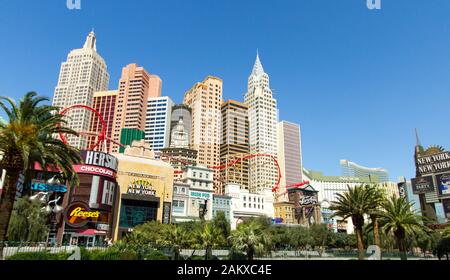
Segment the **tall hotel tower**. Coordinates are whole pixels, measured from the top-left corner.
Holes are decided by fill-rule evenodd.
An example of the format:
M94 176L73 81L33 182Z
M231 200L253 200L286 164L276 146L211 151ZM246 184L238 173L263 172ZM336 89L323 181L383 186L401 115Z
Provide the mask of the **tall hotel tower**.
M301 133L300 125L293 123L283 121L278 124L278 160L282 174L281 183L281 187L278 193L283 193L287 190L283 187L303 182L302 175L303 170L302 165ZM282 196L278 196L278 202L284 202L288 201L288 196L286 194Z
M242 159L249 153L249 143L248 132L249 128L248 113L248 108L245 104L232 100L222 103L222 133L221 156L221 165L228 165L238 160L242 160L233 165L228 168L221 170L222 178L225 184L235 183L240 185L242 189L248 189L248 161ZM224 194L223 185L219 193Z
M161 149L169 147L170 143L171 118L172 108L174 104L170 97L166 96L160 97L152 97L148 99L147 106L146 120L145 135L145 141L150 144L150 146L155 153L155 158L158 159L160 158L160 151Z
M277 157L277 103L272 94L269 84L269 75L265 73L258 54L254 65L253 70L248 80L248 90L244 98L245 102L248 106L249 120L249 141L250 153L267 154ZM277 169L270 157L256 157L249 160L249 191L256 193L260 193L264 190L270 189L274 187L277 180Z
M203 165L207 167L212 166L218 166L220 163L220 141L221 119L221 106L223 101L222 96L222 80L216 77L209 76L201 82L197 83L189 90L185 93L184 100L184 104L190 107L192 111L192 120L191 135L190 139L192 148L198 151L198 164ZM221 186L220 175L220 171L216 169L214 184L215 191L218 192Z
M96 37L93 31L87 37L86 41L83 48L72 50L67 57L67 61L62 63L60 71L58 83L55 89L53 101L53 105L58 107L63 108L78 104L86 105L92 108L94 92L105 91L108 89L109 77L106 64L103 58L97 53L96 44ZM83 109L75 109L68 112L68 126L78 132L89 132L91 119L91 112ZM88 138L83 137L68 136L69 144L81 149L87 149Z
M93 107L103 118L105 122L106 126L106 136L109 140L112 136L113 125L116 107L118 92L116 89L111 91L99 92L95 92L93 98ZM99 118L93 117L91 121L90 130L91 132L100 133L102 129L102 125ZM96 147L99 149L106 152L110 151L111 145L111 141L105 141L102 147ZM98 140L98 136L89 136L89 147L95 145L97 140Z
M113 131L113 140L116 142L120 142L122 129L125 128L133 129L144 132L146 125L147 106L149 97L159 97L161 94L161 81L157 76L151 75L143 68L135 64L130 64L123 68L121 77L119 83L117 103ZM112 152L115 153L119 152L119 146L115 144L112 147Z

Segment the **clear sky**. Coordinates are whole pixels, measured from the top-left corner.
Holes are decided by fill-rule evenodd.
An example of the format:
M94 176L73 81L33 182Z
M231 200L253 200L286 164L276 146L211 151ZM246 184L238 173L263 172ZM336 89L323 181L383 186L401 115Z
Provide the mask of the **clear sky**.
M207 75L216 75L224 80L224 98L242 100L258 47L264 68L271 78L271 84L279 105L280 119L298 123L302 126L303 161L306 168L322 171L329 175L340 175L339 159L347 159L371 167L383 167L388 169L393 180L402 175L411 178L414 174L413 150L415 142L414 127L419 129L423 146L438 144L450 149L449 109L450 97L450 0L382 0L382 10L370 10L366 8L366 0L286 0L274 1L252 0L163 0L81 0L81 10L66 9L66 0L0 0L0 94L18 98L26 92L33 90L52 98L61 63L71 49L82 47L87 34L95 27L98 51L106 61L111 78L110 89L116 89L122 66L136 62L163 79L163 95L169 95L176 102L181 102L184 92Z

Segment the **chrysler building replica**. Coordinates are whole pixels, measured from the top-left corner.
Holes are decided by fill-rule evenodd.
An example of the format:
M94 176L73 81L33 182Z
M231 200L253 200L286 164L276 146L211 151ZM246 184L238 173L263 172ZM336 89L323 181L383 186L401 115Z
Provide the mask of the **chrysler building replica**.
M251 74L248 80L248 92L245 94L244 101L248 106L249 122L249 145L251 154L268 154L277 157L277 124L278 120L277 115L277 103L272 94L269 84L269 75L265 73L258 54ZM266 190L271 189L274 187L278 177L277 169L271 157L256 157L249 160L249 191L255 193L261 193Z
M93 31L87 37L83 48L72 50L67 57L67 61L62 63L60 70L59 79L54 93L53 104L61 109L80 104L92 107L94 91L95 92L108 90L109 76L106 64L103 58L97 53L96 44L96 37ZM89 132L91 117L91 112L84 109L75 109L67 112L68 127L78 132ZM88 139L84 137L67 136L70 145L80 149L86 149Z

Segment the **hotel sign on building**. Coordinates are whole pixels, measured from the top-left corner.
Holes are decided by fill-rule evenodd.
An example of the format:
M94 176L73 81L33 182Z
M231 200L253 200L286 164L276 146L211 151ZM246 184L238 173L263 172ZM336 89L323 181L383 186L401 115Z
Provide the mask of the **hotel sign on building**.
M429 174L433 174L438 173L450 171L450 152L443 152L441 153L437 153L437 154L418 157L416 161L417 167L417 169L421 176Z
M195 198L205 199L210 200L212 196L212 194L208 192L192 191L190 191L190 197Z
M164 223L170 223L171 219L171 207L173 188L173 175L174 171L170 164L152 158L152 153L147 153L150 149L149 144L139 141L135 141L132 147L126 147L124 154L117 154L118 162L117 182L119 186L119 203L114 225L115 231L114 240L121 239L130 231L135 227L150 221L156 221Z
M432 176L427 176L423 177L414 178L411 180L412 184L413 192L415 194L420 194L433 192L436 190L435 189Z

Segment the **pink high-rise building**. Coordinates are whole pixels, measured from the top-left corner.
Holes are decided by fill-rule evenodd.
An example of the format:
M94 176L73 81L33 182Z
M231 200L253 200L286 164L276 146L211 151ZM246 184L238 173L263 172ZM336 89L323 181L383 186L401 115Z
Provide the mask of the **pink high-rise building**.
M138 130L145 131L147 107L147 101L150 96L161 97L161 79L157 76L149 74L144 68L139 66L136 64L130 64L123 68L118 88L118 93L112 137L115 142L120 142L121 132L122 128L133 128ZM119 150L119 145L113 144L111 151L116 154Z

